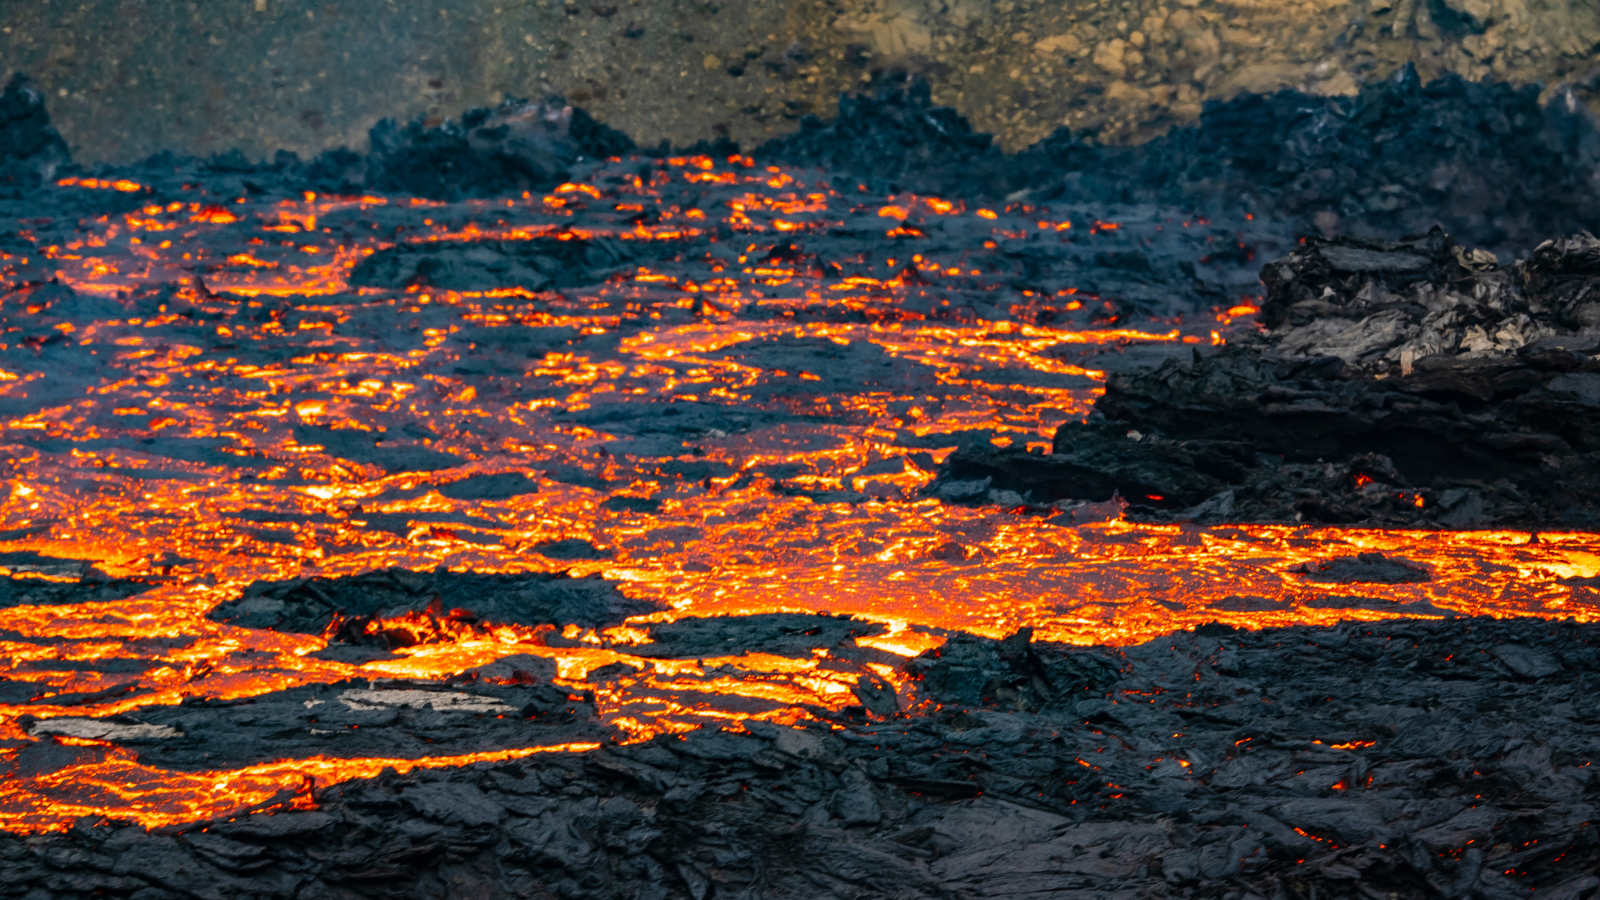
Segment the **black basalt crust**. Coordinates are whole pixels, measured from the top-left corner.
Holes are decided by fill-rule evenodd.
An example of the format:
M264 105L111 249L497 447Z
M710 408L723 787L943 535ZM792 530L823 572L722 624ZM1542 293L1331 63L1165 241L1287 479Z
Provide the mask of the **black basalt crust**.
M303 795L286 792L266 811L157 830L87 817L63 834L0 838L8 897L338 897L783 898L1140 897L1463 898L1589 897L1597 886L1595 754L1595 679L1600 676L1597 626L1529 620L1449 619L1240 631L1214 624L1117 651L1031 642L1026 632L998 641L964 635L903 664L925 706L899 713L890 686L857 688L858 696L892 698L878 718L790 728L750 719L738 730L704 730L593 750L350 781ZM309 729L342 733L350 751L367 746L353 726L402 741L428 717L449 748L492 746L512 737L582 735L587 703L541 698L540 688L479 682L461 687L331 685L280 692L243 705L195 703L137 711L140 757L202 767L201 735L254 756L282 752ZM106 748L38 742L8 764L36 772L97 758ZM526 695L549 705L520 716L493 715Z
M432 607L442 611L466 609L474 618L499 623L531 625L572 624L588 627L617 624L628 616L653 611L652 605L625 597L598 575L578 578L562 573L537 573L509 575L452 572L443 568L431 572L392 568L340 578L313 577L253 584L240 598L220 604L209 613L213 620L241 626L313 634L323 633L337 617L346 622L425 611Z
M1138 513L1158 518L1475 526L1489 523L1530 525L1594 523L1600 496L1600 278L1600 242L1586 232L1541 244L1528 260L1503 268L1485 251L1467 249L1438 230L1400 242L1308 239L1300 250L1263 268L1268 293L1260 315L1269 332L1245 336L1216 353L1168 360L1157 368L1112 374L1088 423L1062 425L1047 456L977 446L953 454L931 493L951 499L993 500L1003 490L1020 502L1103 501L1118 493Z
M1239 203L1290 223L1295 231L1391 238L1440 224L1467 241L1500 252L1522 251L1544 236L1589 227L1600 221L1600 197L1589 177L1600 149L1591 113L1567 90L1541 105L1539 86L1475 83L1451 74L1425 85L1409 66L1387 79L1365 85L1356 96L1321 97L1290 90L1207 102L1199 122L1133 147L1104 145L1088 133L1063 128L1024 150L1005 154L952 110L932 104L926 84L900 76L884 78L860 96L841 98L838 117L827 122L807 116L798 133L772 140L754 152L760 158L843 170L881 190L889 187L956 197L1022 198L1035 202L1071 202L1088 196L1109 202L1145 201L1202 208Z
M42 96L27 77L19 73L13 76L0 95L0 195L20 196L21 191L35 187L52 175L56 168L70 160L65 142L50 124Z
M331 190L348 190L353 185L372 190L405 192L441 201L526 190L547 190L567 179L567 168L583 156L604 158L634 150L631 139L556 98L540 102L508 99L497 107L467 110L458 121L430 122L420 118L401 126L388 119L378 123L370 132L371 154L364 158L348 151L324 153L309 166L305 176Z
M543 237L514 241L429 242L421 245L403 244L369 255L351 271L351 285L366 287L407 288L415 286L454 290L482 290L509 283L520 285L532 292L594 284L655 248L632 246L644 242L599 238L585 239L568 235L566 239Z

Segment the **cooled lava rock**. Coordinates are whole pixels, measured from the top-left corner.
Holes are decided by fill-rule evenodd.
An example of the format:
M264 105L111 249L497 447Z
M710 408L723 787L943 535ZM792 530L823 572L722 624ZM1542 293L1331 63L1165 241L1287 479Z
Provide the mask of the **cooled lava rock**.
M315 634L325 633L337 621L343 626L334 637L361 641L366 621L434 610L439 615L506 624L600 626L617 624L629 616L655 611L654 605L624 597L613 584L596 575L576 578L563 573L489 574L452 572L442 568L431 572L394 568L337 578L311 577L253 584L239 598L221 603L210 612L212 620L245 627Z
M438 200L492 196L524 190L548 190L568 179L568 168L584 156L603 158L628 153L635 147L624 134L601 124L557 97L542 102L508 99L497 107L469 109L457 120L439 122L418 118L402 126L386 118L370 131L371 154L363 155L347 150L328 151L298 170L298 178L325 191L356 194L363 190L402 192Z
M428 242L422 245L402 244L369 256L351 271L351 285L367 287L406 288L415 286L454 290L487 290L513 283L533 292L595 284L652 250L651 242L625 241L606 238L582 238L570 235L565 238L541 237L515 241ZM635 245L645 244L642 253Z
M775 613L753 616L688 618L648 626L652 642L633 648L634 654L647 657L721 657L757 652L783 656L812 657L814 648L826 648L831 653L861 655L864 651L851 645L851 638L883 633L883 626L842 616L813 615L793 613ZM865 655L878 662L879 655L868 651Z
M30 735L49 744L54 737L109 741L131 748L147 765L176 770L235 768L303 755L308 751L334 758L419 758L605 740L590 699L550 684L556 673L553 660L535 662L501 666L508 677L469 673L461 685L424 681L348 681L301 687L233 700L191 698L182 704L139 707L115 718L56 717L18 722Z
M408 434L380 434L352 428L338 429L314 425L303 424L295 426L295 441L302 446L319 446L330 454L355 462L371 465L385 471L433 471L455 467L461 463L460 457L430 449Z
M22 606L48 606L121 600L151 589L155 583L126 579L112 579L95 569L86 561L45 557L29 552L0 553L0 563L15 574L0 580L0 609Z
M1600 885L1594 766L1598 627L1531 620L1447 619L1240 631L1213 624L1118 651L962 636L903 665L927 704L884 721L789 727L749 719L740 729L662 735L642 743L344 782L305 796L289 791L260 811L158 830L87 817L62 834L0 838L8 896L51 897L658 897L1005 897L1296 898L1587 898ZM347 733L361 716L394 717L386 736L418 714L458 718L449 740L461 746L492 743L497 729L563 729L409 705L373 711L372 690L337 684L282 693L246 705L199 703L142 711L120 725L143 730L129 747L155 760L164 741L189 765L202 765L199 737L214 730L232 747L280 729L259 752L296 746L322 752L321 725ZM105 747L53 745L47 736L10 762L38 773L94 759ZM511 688L472 685L427 693L437 704L494 703Z
M1600 160L1594 116L1568 89L1540 104L1540 86L1469 82L1452 73L1425 85L1410 66L1349 96L1313 96L1294 90L1207 101L1198 123L1133 146L1105 145L1089 132L1063 128L1028 148L1008 155L951 109L932 104L927 83L900 74L883 77L860 96L842 96L835 119L803 118L798 133L777 138L753 152L758 158L843 171L879 190L908 190L949 196L1054 202L1093 197L1106 202L1144 201L1204 209L1238 204L1284 221L1298 232L1395 238L1440 223L1464 239L1506 254L1522 252L1546 235L1600 226L1600 192L1589 175Z
M74 582L60 582L30 578L7 578L0 582L0 607L65 605L89 602L104 602L125 599L150 589L153 584L126 580L86 580Z
M1366 552L1353 557L1343 557L1325 561L1304 570L1304 580L1312 582L1345 584L1352 583L1376 583L1389 584L1418 583L1430 580L1430 573L1424 568L1399 560L1386 558L1382 553Z
M538 493L538 483L526 474L519 472L508 472L499 474L479 475L443 484L437 489L443 497L460 500L503 500L527 494Z
M1237 340L1219 352L1169 359L1157 368L1113 373L1088 423L1061 426L1048 456L978 446L953 454L931 493L946 498L1048 503L1065 500L1102 501L1117 492L1139 513L1168 518L1429 524L1457 527L1490 524L1583 526L1596 522L1600 488L1600 242L1586 232L1541 244L1528 259L1503 267L1486 251L1466 249L1438 230L1400 242L1308 239L1302 249L1264 267L1268 293L1260 315L1269 332Z

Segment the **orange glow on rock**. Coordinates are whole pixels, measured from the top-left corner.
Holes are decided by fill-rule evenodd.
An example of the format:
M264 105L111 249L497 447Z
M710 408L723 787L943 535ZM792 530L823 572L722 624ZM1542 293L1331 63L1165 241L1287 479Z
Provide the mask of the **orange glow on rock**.
M79 243L37 255L102 313L40 322L36 349L8 357L0 391L20 409L3 423L21 448L0 494L0 545L11 577L60 586L130 578L144 591L112 600L9 607L0 652L28 691L0 706L0 737L82 746L84 760L42 776L0 781L0 823L14 831L55 831L88 814L170 826L260 806L306 804L306 788L398 770L593 749L581 742L409 759L308 757L211 772L170 771L113 740L36 726L361 679L450 679L513 655L547 660L562 691L589 692L602 725L619 741L742 721L807 722L858 703L853 691L867 672L909 692L899 664L962 631L998 638L1032 627L1036 640L1123 646L1214 621L1247 628L1454 615L1600 618L1600 593L1567 580L1600 575L1600 537L1585 533L1397 531L1253 525L1144 525L1117 519L1074 525L1063 511L1008 498L966 507L921 494L956 446L985 442L1047 453L1057 425L1086 416L1106 380L1101 352L1221 343L1244 328L1131 320L1097 328L1081 318L1011 318L962 306L977 292L1073 313L1111 298L1030 283L1026 299L987 263L926 239L967 207L934 197L846 197L811 172L675 157L640 177L634 164L514 201L302 194L275 202L148 205L92 225ZM326 636L222 625L206 615L256 582L443 567L455 572L590 574L658 611L594 627L521 626L478 619L470 597L441 597L437 607L334 621ZM875 626L823 657L760 651L665 658L651 628L688 619L826 611ZM525 267L496 281L375 283L362 263L465 244L495 264L593 242L624 251L589 283L558 284ZM1428 582L1321 586L1303 574L1329 554L1394 553L1432 572ZM987 238L1068 241L1048 210L979 210ZM801 245L846 224L870 234L872 255L833 269ZM318 656L346 625L350 637L388 651L363 664ZM693 424L625 435L617 422L631 414ZM669 181L706 199L688 211L660 186ZM402 231L363 228L378 214L407 217ZM61 179L61 187L137 191L92 179Z

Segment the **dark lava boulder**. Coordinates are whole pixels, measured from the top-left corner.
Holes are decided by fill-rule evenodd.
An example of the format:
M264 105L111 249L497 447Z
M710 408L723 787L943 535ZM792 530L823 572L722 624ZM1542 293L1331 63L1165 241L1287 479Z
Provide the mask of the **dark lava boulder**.
M497 623L593 627L617 624L628 616L655 611L651 604L625 597L599 575L575 578L563 573L489 574L452 572L442 568L430 572L394 568L335 578L313 577L252 584L239 598L219 604L208 614L213 620L246 627L316 634L325 633L333 623L361 623L375 617L389 618L412 612L462 610L473 619ZM340 635L359 638L360 628L341 628Z
M538 481L521 472L508 472L504 473L478 475L441 485L438 489L439 493L447 498L459 500L505 500L514 497L538 492Z
M514 287L537 291L592 285L640 258L650 256L654 248L638 246L643 242L564 235L509 241L432 241L419 244L403 243L370 255L351 271L350 283L356 287L405 288L416 286L462 291Z
M709 657L735 656L755 652L803 658L813 657L815 647L837 652L842 647L853 647L853 637L881 634L885 629L880 624L856 620L846 616L813 615L796 613L774 613L731 617L688 618L648 626L652 642L635 648L634 652L645 657Z
M121 600L150 590L155 584L122 579L110 580L92 575L75 581L63 581L34 577L8 577L0 580L0 609L22 606L54 606L93 602L105 602Z
M509 98L496 107L468 109L459 120L437 121L419 117L402 126L390 119L381 120L369 133L371 152L365 155L343 148L323 153L303 167L296 167L297 178L307 186L336 193L390 191L446 201L472 197L489 197L527 190L545 191L569 179L569 167L586 157L600 159L631 153L635 148L631 139L555 96L539 103Z
M57 168L69 162L70 157L66 144L57 131L50 125L42 94L25 75L16 73L0 94L0 196L16 198L22 191L36 187L53 176Z
M452 468L465 462L460 458L422 445L402 429L399 433L381 433L352 428L337 429L323 426L301 424L294 427L295 441L302 446L319 447L328 455L354 462L375 466L387 472L409 471L414 472L435 471Z
M1311 582L1344 584L1355 583L1370 583L1393 584L1426 582L1431 579L1431 573L1426 569L1403 560L1390 559L1377 552L1365 552L1353 557L1342 557L1324 561L1313 567L1304 568L1304 580Z
M1544 235L1600 226L1600 186L1590 177L1600 158L1594 115L1568 90L1541 106L1539 85L1470 82L1452 73L1425 85L1408 66L1350 96L1317 97L1293 90L1207 101L1198 123L1133 146L1106 145L1091 132L1064 128L1018 153L1004 154L953 110L933 105L925 83L899 75L881 78L862 96L841 97L838 117L826 122L807 117L798 133L771 140L755 152L768 160L847 171L876 190L902 189L948 196L1022 199L1033 202L1155 202L1200 208L1236 204L1282 220L1299 232L1390 238L1440 225L1478 245L1503 253L1522 252Z
M994 145L992 135L975 132L968 121L951 108L933 105L928 82L892 75L879 79L867 93L840 96L838 116L827 122L809 114L801 119L799 132L770 140L755 151L760 158L797 165L821 167L880 184L897 184L913 190L945 190L964 196L1003 194L1014 188L1004 175L1006 156Z
M301 686L238 700L193 698L183 704L148 706L130 710L125 718L144 728L135 743L141 762L166 769L232 768L315 754L336 758L375 757L397 759L484 752L580 741L599 741L605 736L590 702L550 683L555 667L547 660L539 672L520 679L477 678L456 684L411 680L351 681ZM72 734L74 724L92 720L57 718L29 724L31 735Z
M1125 661L1117 651L1107 648L1083 649L1061 645L1033 645L1031 628L1025 628L999 642L966 634L953 635L942 647L925 652L909 664L923 694L951 707L970 709L981 707L1036 711L1046 707L1070 707L1079 700L1102 695L1117 680Z

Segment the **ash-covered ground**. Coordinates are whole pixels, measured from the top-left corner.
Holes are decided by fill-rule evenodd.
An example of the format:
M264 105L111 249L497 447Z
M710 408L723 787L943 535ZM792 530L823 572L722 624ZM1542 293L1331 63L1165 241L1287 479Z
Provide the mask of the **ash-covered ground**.
M1228 174L1209 188L1147 155L1052 172L1035 157L1001 157L912 89L846 105L831 134L745 156L724 145L655 157L561 102L511 103L438 128L379 126L372 151L257 164L235 156L86 171L68 165L37 95L19 80L5 94L0 396L7 495L0 503L4 595L0 897L538 897L1591 897L1600 886L1590 823L1600 543L1587 531L1593 239L1515 246L1532 228L1587 225L1580 189L1560 209L1529 201L1559 182L1467 196L1440 216L1470 227L1392 243L1432 195L1403 189L1324 224L1370 237L1300 240L1320 209L1283 202L1286 165L1363 145L1292 142L1275 176L1237 159L1216 120L1185 135ZM1487 185L1538 142L1556 170L1583 149L1529 137L1581 114L1547 108L1497 130L1483 96L1525 106L1532 97L1456 83L1424 89L1401 78L1350 107L1318 100L1373 148L1391 142L1393 97L1419 110L1405 135L1487 121L1477 141L1408 142L1410 172L1451 160ZM913 193L967 151L972 173L1031 170L1012 194ZM1281 94L1228 106L1241 117L1299 102Z

